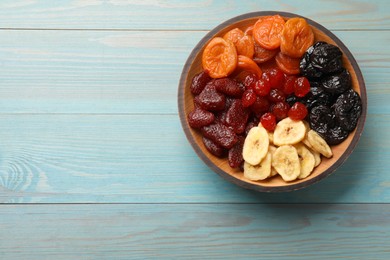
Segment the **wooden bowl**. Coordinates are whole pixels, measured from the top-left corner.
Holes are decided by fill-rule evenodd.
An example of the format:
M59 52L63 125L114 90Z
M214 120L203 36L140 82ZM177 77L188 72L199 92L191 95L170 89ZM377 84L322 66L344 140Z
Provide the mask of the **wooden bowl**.
M194 108L193 101L193 96L190 91L190 86L193 76L202 71L201 59L203 50L209 40L217 36L222 36L228 31L236 27L243 30L256 22L258 18L262 16L279 14L286 19L293 17L302 17L295 14L283 12L264 11L266 12L254 12L235 17L221 24L212 30L199 42L191 53L184 66L179 83L178 94L178 105L179 113L183 129L190 143L198 155L211 169L224 178L231 182L248 189L265 192L276 192L297 190L315 183L325 178L335 171L338 167L342 165L352 152L357 144L362 133L366 116L367 106L367 98L364 80L362 74L356 61L351 53L343 43L331 32L319 24L303 16L313 29L315 36L315 41L324 41L338 46L343 51L343 61L345 68L351 73L353 89L359 93L362 100L362 113L356 128L345 141L338 145L332 147L333 157L329 159L323 157L320 165L316 167L310 176L304 179L288 182L283 181L280 176L276 176L263 181L251 181L245 178L240 170L230 168L227 158L218 158L207 151L202 141L202 137L199 131L191 128L188 123L187 118L188 113Z

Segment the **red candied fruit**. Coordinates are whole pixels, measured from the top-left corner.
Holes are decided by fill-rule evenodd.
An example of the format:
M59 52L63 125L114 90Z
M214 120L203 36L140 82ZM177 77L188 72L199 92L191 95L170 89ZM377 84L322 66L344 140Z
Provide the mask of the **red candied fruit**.
M308 111L306 107L303 103L299 102L296 102L290 109L288 112L288 115L291 119L296 120L301 120L305 119L308 113Z
M260 80L257 80L254 86L254 90L257 95L265 97L266 96L270 93L271 87L269 81L262 79L258 79Z
M250 88L254 89L255 84L258 79L256 75L254 74L250 74L246 76L243 83L244 83L245 89L249 89Z
M287 117L288 116L288 112L290 108L290 106L285 102L283 101L275 103L272 107L271 110L271 111L275 116L277 120L278 121L279 121Z
M242 104L244 107L248 107L252 105L256 100L256 95L253 89L247 89L243 94L241 100Z
M257 96L256 101L252 104L251 109L255 114L255 115L259 117L260 116L264 113L269 111L270 105L270 103L268 99L264 97Z
M310 92L310 84L307 78L303 77L297 77L294 84L294 94L298 97L303 97Z
M268 99L272 102L276 103L277 102L285 101L286 98L284 93L281 90L277 89L271 89L270 93L269 94Z
M207 71L203 71L193 77L191 86L190 87L191 92L193 95L197 95L201 93L205 87L207 83L211 80L211 77L205 72Z
M284 94L289 95L294 93L294 86L296 78L295 76L287 76L285 82L283 86L283 90L282 90Z
M267 130L271 132L275 130L276 124L276 119L275 115L269 112L266 113L261 116L261 117L260 121L263 127Z
M282 89L285 80L285 76L283 72L280 70L276 68L273 68L263 74L263 79L268 80L271 86L271 89Z

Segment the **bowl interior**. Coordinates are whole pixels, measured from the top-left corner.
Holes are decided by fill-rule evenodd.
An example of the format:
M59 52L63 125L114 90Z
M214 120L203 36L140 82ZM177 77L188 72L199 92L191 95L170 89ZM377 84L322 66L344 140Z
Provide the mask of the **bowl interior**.
M184 69L179 87L179 111L183 127L190 142L197 153L203 160L206 164L223 177L243 187L261 191L287 191L301 188L309 185L327 176L331 173L345 161L352 151L356 144L362 132L366 113L366 96L364 82L359 68L355 60L352 55L342 42L330 32L318 24L306 18L313 30L315 35L315 41L324 41L339 46L343 53L343 59L344 67L351 73L353 89L359 93L362 99L363 106L363 110L356 129L352 132L346 140L340 144L332 147L333 157L329 159L322 157L322 161L320 165L316 167L310 176L304 179L290 182L285 182L279 175L262 181L252 181L245 178L240 170L231 168L228 164L227 158L218 158L207 151L203 144L200 132L188 126L187 115L194 107L193 100L193 96L190 91L190 86L193 76L202 71L202 65L201 61L203 50L208 41L217 36L222 36L231 29L238 28L244 31L248 27L254 24L260 16L269 15L269 12L265 13L259 12L231 19L207 34L194 50L188 59ZM276 12L285 18L294 17L299 15Z

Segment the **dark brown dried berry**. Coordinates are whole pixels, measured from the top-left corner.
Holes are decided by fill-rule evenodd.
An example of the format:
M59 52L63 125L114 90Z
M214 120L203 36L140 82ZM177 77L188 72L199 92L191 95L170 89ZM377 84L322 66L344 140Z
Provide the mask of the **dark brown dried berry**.
M310 112L309 118L310 128L317 132L323 136L325 136L329 129L333 128L334 126L334 118L332 110L328 107L323 105L319 105L319 106L314 107Z
M215 86L216 90L226 95L237 98L241 98L242 95L245 89L244 85L241 84L232 79L228 78L221 78L213 81L213 85Z
M214 155L218 157L224 157L225 153L226 155L226 150L220 146L218 145L214 142L207 138L203 137L202 139L205 146L208 151Z
M213 123L213 124L206 126L202 127L201 130L202 134L207 138L211 140L224 148L229 149L236 143L238 139L236 134L233 131L233 130L224 125L220 123Z
M204 110L200 108L196 108L188 114L188 122L190 126L194 128L198 128L211 124L214 120L215 119L214 114L208 111Z
M336 46L323 42L318 42L307 49L300 63L300 71L303 76L310 78L318 78L324 75L336 72L342 70L342 53L340 49Z
M336 145L342 142L348 137L349 133L349 132L345 130L341 127L339 126L335 126L327 131L324 135L324 137L326 141L329 145Z
M351 88L351 77L348 71L344 69L341 73L336 74L329 76L328 76L321 81L321 85L324 89L327 92L333 94L341 94L345 92L347 90Z
M215 114L215 119L216 121L221 123L225 125L226 125L226 119L227 113L229 109L233 103L235 99L234 98L226 97L225 108L221 111L216 111Z
M351 89L346 92L340 95L333 106L335 112L335 116L340 126L347 131L351 132L355 129L362 110L362 103L359 94L352 89Z
M194 95L198 95L202 92L206 85L211 79L211 77L204 71L201 72L193 77L191 86L190 87L191 93Z
M224 95L216 91L215 86L209 83L199 95L195 97L195 101L199 106L205 110L210 111L215 111L222 110L226 107L225 106L226 99Z
M231 127L235 133L240 134L244 132L245 128L249 115L249 111L248 109L243 107L241 100L242 99L235 99L232 104L227 113L226 118L226 125Z
M242 163L244 161L242 153L244 142L245 138L243 136L239 136L238 139L237 143L230 149L229 148L228 156L228 160L230 167L234 168L238 168Z

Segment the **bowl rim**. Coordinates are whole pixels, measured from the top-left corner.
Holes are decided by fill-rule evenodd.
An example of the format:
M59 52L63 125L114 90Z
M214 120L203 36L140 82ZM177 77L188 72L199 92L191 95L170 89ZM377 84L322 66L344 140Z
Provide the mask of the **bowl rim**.
M367 111L367 96L365 82L361 71L355 59L349 50L339 38L326 28L320 24L310 19L300 15L288 12L274 11L256 11L236 16L223 22L214 28L203 37L194 48L188 57L183 68L179 82L178 91L178 108L181 124L187 139L197 154L207 166L220 176L232 183L244 188L261 192L287 192L305 188L322 180L334 173L347 159L353 151L360 139L363 132ZM357 125L355 134L350 144L339 159L323 172L314 178L302 182L289 185L272 187L268 186L262 186L261 183L257 184L246 182L235 177L217 167L200 148L195 141L190 132L189 126L186 120L187 116L184 111L184 88L189 70L197 54L207 42L212 37L220 31L235 22L251 18L269 15L275 15L278 14L287 18L296 17L300 17L305 19L310 25L315 27L324 33L334 41L342 50L346 56L355 72L360 92L360 97L362 100L362 112Z

